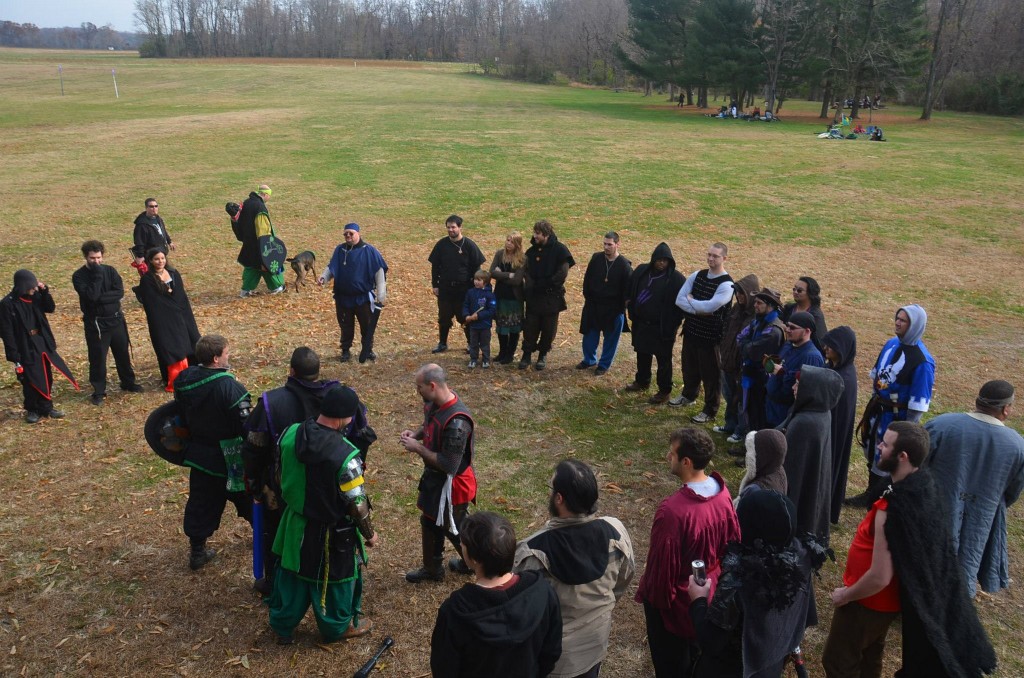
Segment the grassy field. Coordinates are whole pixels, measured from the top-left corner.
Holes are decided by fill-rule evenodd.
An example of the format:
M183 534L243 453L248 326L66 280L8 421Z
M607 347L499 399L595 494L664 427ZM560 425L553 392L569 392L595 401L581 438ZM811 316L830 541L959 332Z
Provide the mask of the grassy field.
M409 678L428 674L429 637L437 606L462 581L413 588L401 576L419 559L414 490L419 468L396 443L399 430L417 423L420 408L411 377L437 340L425 258L453 211L466 218L466 233L490 256L512 229L528 233L536 219L548 218L581 264L570 274L569 305L547 371L466 370L457 351L443 356L455 387L478 415L480 508L504 511L523 536L545 520L547 481L555 461L573 454L600 469L603 512L620 517L630 530L641 565L656 503L676 487L663 462L668 434L695 412L649 406L619 389L632 380L634 360L627 341L606 377L577 373L581 270L609 228L623 235L623 253L638 265L665 239L683 271L701 267L706 245L720 239L730 245L729 271L786 291L799 274L819 279L829 326L851 325L859 336L862 375L891 331L896 306L920 302L930 314L925 340L938 362L934 412L967 409L982 381L1024 374L1024 285L1019 269L1024 243L1024 120L948 114L922 124L914 110L892 108L875 113L890 142L819 140L815 103L788 102L778 125L717 121L654 97L581 88L532 86L485 79L462 66L338 61L143 61L124 54L0 50L0 285L18 268L31 268L52 287L59 307L51 320L62 352L80 380L88 377L82 329L70 275L81 263L80 242L99 237L129 285L135 275L126 263L132 223L146 196L156 196L178 249L171 259L184 276L201 331L231 337L233 369L254 394L282 383L291 349L306 343L322 353L326 375L357 387L382 438L370 452L370 487L383 540L366 573L366 610L377 624L369 640L318 647L311 619L304 622L295 648L275 647L249 574L250 530L228 516L211 542L220 555L197 575L188 571L181 522L188 476L156 458L143 442L142 421L164 399L141 310L129 291L125 306L145 395L112 394L101 409L62 383L56 400L69 417L30 428L21 422L20 390L10 369L0 377L0 462L5 470L0 508L0 673L6 675L349 675L388 633L397 640L379 675ZM377 365L339 364L333 303L327 290L238 300L240 270L223 203L243 198L261 181L275 189L269 205L276 227L293 252L311 248L325 265L345 223L356 220L389 262L389 306L381 319ZM998 650L1001 677L1024 675L1024 601L1019 586L1024 549L1020 506L1010 511L1011 573L1017 584L1005 593L978 598L978 608ZM630 596L620 601L604 676L650 675L641 610ZM840 564L826 566L817 588L822 625L809 631L804 645L814 673L831 612L827 594L838 582L858 515L850 512L833 535ZM735 489L741 475L723 451L715 464ZM892 633L886 668L899 666L898 633ZM850 487L862 488L865 469L855 462Z

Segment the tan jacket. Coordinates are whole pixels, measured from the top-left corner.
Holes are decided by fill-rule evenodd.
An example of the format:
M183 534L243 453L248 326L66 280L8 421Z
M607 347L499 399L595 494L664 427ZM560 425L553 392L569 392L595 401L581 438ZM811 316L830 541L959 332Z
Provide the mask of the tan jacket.
M612 618L612 611L634 576L635 564L631 540L623 524L614 517L586 516L550 519L543 529L517 544L513 571L540 570L552 585L560 602L563 626L562 655L549 676L553 678L570 678L584 673L606 657ZM560 547L562 553L571 552L574 562L567 567L576 577L596 576L591 580L573 585L560 580L552 572L566 569L566 563L552 563L551 556L558 557ZM585 549L575 547L596 542L607 543L607 551L602 553L587 553ZM552 531L594 523L590 529L561 533L553 538ZM597 538L603 528L608 535L607 541Z

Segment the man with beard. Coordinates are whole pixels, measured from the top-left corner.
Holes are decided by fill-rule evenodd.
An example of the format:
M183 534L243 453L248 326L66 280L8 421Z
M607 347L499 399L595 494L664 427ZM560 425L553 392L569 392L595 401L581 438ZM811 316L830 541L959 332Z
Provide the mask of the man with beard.
M535 222L531 246L525 253L524 291L526 304L523 331L523 354L517 368L524 369L530 366L532 353L537 350L538 357L533 369L542 371L546 366L546 357L551 348L557 331L559 314L567 309L564 284L570 268L576 264L567 247L558 240L551 224L545 220Z
M613 230L604 235L602 252L595 253L591 258L584 276L583 285L584 304L581 316L580 331L583 336L582 346L583 360L575 367L582 370L597 365L594 375L601 376L607 372L614 359L625 322L625 305L632 268L630 261L619 253L619 235ZM597 356L598 343L603 333L605 342L599 360Z
M864 508L871 506L888 484L888 474L878 468L876 446L889 424L895 421L919 422L930 406L935 374L935 362L922 340L927 325L927 314L921 306L914 304L900 307L894 316L895 336L884 345L870 373L873 390L871 398L866 406L857 430L869 469L868 487L862 494L846 499L844 504Z
M229 372L230 352L227 339L218 335L207 335L200 338L196 345L195 353L198 364L182 371L174 381L174 399L178 403L185 428L189 430L189 443L186 449L184 464L190 468L188 499L184 509L183 530L190 541L189 567L197 571L214 558L216 551L206 548L206 541L219 527L224 509L228 500L233 504L239 517L251 522L252 506L245 492L244 477L241 449L245 423L251 409L250 397L245 387Z
M878 445L877 466L891 476L893 483L882 498L876 500L858 528L851 544L842 586L830 594L836 607L822 659L827 678L880 677L886 633L897 613L902 611L903 667L894 675L898 678L933 678L975 676L992 672L996 665L995 653L978 618L957 561L946 517L947 509L928 471L921 469L929 450L928 434L919 424L899 420L889 424Z
M353 343L355 320L359 322L361 338L361 349L358 360L362 363L378 358L373 350L373 345L378 309L384 306L386 299L386 281L387 265L377 249L362 240L360 226L354 222L344 226L344 243L337 246L328 265L317 281L320 286L334 278L333 291L337 318L341 333L341 362L351 361L350 349Z
M679 489L660 503L653 520L648 559L634 600L643 604L649 648L656 678L683 678L690 675L692 660L696 658L696 634L688 612L690 600L687 592L692 560L704 561L712 595L721 571L720 562L728 542L740 540L739 525L730 495L723 478L717 471L707 475L706 469L716 449L709 433L703 429L685 428L672 432L666 460L671 474L681 481Z
M644 392L650 387L652 362L656 357L658 365L656 377L658 392L647 401L651 404L663 404L669 400L672 387L672 355L675 338L682 320L682 314L675 304L675 299L685 280L675 267L675 261L668 243L661 242L654 250L649 263L638 266L631 276L626 306L632 326L632 344L636 354L637 367L634 381L625 387L626 392Z
M57 352L55 340L46 315L55 311L55 303L46 284L38 280L31 271L23 269L14 273L12 291L0 301L0 336L4 344L6 360L14 364L16 377L22 387L26 423L37 424L43 416L56 419L64 417L63 411L54 408L52 401L53 369L61 373L78 389L69 369Z
M553 586L560 602L562 619L562 655L549 676L557 678L597 678L601 664L607 652L614 606L633 578L635 565L630 537L622 523L617 518L596 516L598 489L596 477L590 467L578 460L570 459L558 463L552 481L548 507L551 518L541 530L518 544L513 572L540 571Z
M1005 380L992 380L982 386L976 399L974 412L942 414L924 425L931 437L931 453L928 459L928 467L952 510L948 514L960 562L966 576L970 593L974 596L979 580L983 590L992 594L1010 585L1007 528L1007 510L1016 502L1024 488L1024 437L1005 424L1014 406L1014 387Z
M779 360L774 366L766 385L766 415L769 426L777 426L785 420L795 399L793 390L801 370L805 366L824 367L824 358L810 339L815 326L813 317L807 312L795 312L786 324L786 342L780 351Z
M273 295L284 292L284 272L271 272L266 270L259 249L259 238L274 234L273 228L265 201L270 199L272 192L269 186L262 184L242 203L237 219L237 228L238 238L243 244L236 261L243 266L241 297L253 296L261 278Z
M273 585L277 559L272 550L273 541L282 515L281 487L274 473L281 466L276 444L281 434L292 425L319 416L323 398L327 392L341 384L335 380L320 380L320 359L316 352L306 346L294 349L291 357L287 380L284 386L264 392L258 400L245 424L246 437L242 450L248 492L255 500L263 502L263 534L253 537L261 543L263 552L264 576L255 583L254 588L263 595L269 595ZM359 449L364 463L366 451L375 437L367 438L368 425L365 406L360 402L350 423L341 430L342 434Z
M270 623L281 645L294 642L294 630L312 605L322 641L326 643L362 636L371 630L373 623L362 615L362 564L366 561L362 546L375 547L381 540L371 524L369 499L366 495L359 450L341 433L351 422L361 404L352 388L335 386L323 397L319 416L291 426L281 435L281 483L285 507L274 545L274 552L282 559L276 574L269 615Z
M78 294L82 312L89 363L89 380L94 392L91 397L92 404L101 406L106 396L107 353L112 349L121 389L128 392L140 392L144 389L138 384L131 364L130 345L127 326L121 307L121 300L124 295L123 281L115 268L103 264L104 244L96 240L88 240L80 248L87 262L72 275L73 286Z
M424 423L418 430L402 430L400 442L403 448L421 458L424 464L424 471L419 481L417 506L420 511L421 537L423 567L406 572L406 580L413 584L423 581L442 581L445 576L443 553L446 538L451 541L457 553L461 553L459 530L468 513L469 503L475 501L477 484L472 464L474 448L474 422L470 410L449 386L446 371L437 364L426 364L418 370L415 377L416 390L424 401ZM449 561L449 568L461 574L468 574L472 571L459 556Z
M454 213L446 219L445 225L448 235L437 242L428 258L431 265L432 292L437 299L439 334L439 343L431 352L436 354L448 351L448 339L453 317L463 326L468 348L469 334L462 311L465 294L473 285L473 276L485 261L484 256L478 246L470 239L462 234L463 219Z

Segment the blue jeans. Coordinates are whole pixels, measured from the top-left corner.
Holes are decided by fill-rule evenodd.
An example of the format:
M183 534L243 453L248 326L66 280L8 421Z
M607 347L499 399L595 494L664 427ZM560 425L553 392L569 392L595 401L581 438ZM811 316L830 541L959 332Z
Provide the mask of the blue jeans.
M600 360L597 360L597 351L601 330L593 329L583 335L582 345L583 361L589 365L597 363L598 367L606 370L610 368L615 356L624 325L624 314L619 314L614 321L612 329L604 332L604 340Z

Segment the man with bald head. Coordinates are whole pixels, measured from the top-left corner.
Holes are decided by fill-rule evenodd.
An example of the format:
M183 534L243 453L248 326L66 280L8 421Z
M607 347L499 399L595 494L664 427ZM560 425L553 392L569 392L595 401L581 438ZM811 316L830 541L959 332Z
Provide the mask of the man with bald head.
M405 574L410 584L425 581L442 581L445 576L443 557L445 538L451 541L457 553L461 553L459 529L468 512L469 503L475 501L477 484L472 464L474 445L474 422L470 410L448 384L445 369L432 363L421 367L415 374L415 386L424 403L424 423L416 430L407 429L401 432L400 443L408 452L418 455L424 463L424 470L418 486L417 506L421 512L421 525L423 566ZM449 561L449 568L461 574L468 574L472 572L460 556Z
M238 238L243 244L236 261L243 266L241 297L253 296L262 278L273 295L284 291L284 273L267 271L259 250L259 238L274 234L266 203L270 198L272 191L268 185L262 183L243 203L237 218L237 226Z
M965 573L971 595L975 594L978 581L984 591L991 593L1010 586L1007 535L1007 510L1019 497L1024 487L1024 438L1004 423L1012 413L1015 402L1014 386L1003 380L992 380L981 387L973 412L942 414L924 425L932 440L928 464L940 493L946 499L953 537L960 563Z

